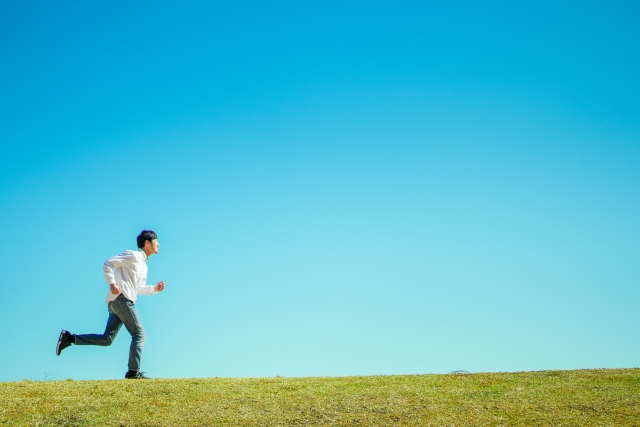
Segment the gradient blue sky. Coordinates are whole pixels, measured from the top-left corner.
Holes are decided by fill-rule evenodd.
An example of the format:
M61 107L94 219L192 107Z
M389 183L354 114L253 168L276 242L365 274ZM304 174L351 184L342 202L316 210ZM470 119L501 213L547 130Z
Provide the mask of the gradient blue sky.
M0 2L0 266L2 271L0 381L121 378L125 372L130 338L124 329L112 347L72 347L56 358L53 346L62 327L76 333L102 332L107 318L102 263L108 257L135 247L135 236L145 227L159 233L160 254L149 259L149 282L166 281L166 292L137 300L147 337L142 368L152 377L308 376L536 370L640 366L640 351L640 5L636 2L283 2L5 2Z

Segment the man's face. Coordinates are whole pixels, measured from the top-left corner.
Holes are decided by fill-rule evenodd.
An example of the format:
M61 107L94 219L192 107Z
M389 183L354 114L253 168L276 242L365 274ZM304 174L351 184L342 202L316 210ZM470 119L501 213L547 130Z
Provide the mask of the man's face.
M153 239L155 240L149 241L150 240L145 241L145 251L147 255L156 254L158 253L159 244L157 239Z

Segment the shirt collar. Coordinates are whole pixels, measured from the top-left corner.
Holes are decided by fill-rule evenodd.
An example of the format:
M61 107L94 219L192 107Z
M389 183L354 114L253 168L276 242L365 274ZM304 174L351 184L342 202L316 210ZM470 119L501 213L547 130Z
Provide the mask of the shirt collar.
M140 248L139 250L142 254L143 258L145 262L147 261L148 257L144 251Z

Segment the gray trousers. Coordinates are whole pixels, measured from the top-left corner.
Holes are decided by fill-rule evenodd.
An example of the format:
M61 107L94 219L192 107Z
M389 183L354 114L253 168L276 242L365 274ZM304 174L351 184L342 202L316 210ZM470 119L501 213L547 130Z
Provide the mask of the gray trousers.
M109 316L104 334L95 334L75 335L76 340L75 345L89 345L110 346L115 339L123 323L132 338L130 349L128 366L129 370L140 371L141 356L142 348L145 341L145 334L137 311L134 303L120 294L116 299L108 304Z

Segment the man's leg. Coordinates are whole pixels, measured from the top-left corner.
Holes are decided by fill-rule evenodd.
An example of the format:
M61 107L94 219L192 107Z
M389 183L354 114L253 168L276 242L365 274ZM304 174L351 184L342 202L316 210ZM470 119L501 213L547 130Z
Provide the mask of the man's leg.
M122 297L112 302L110 306L113 311L117 315L131 335L132 339L130 350L128 366L129 371L137 372L140 370L141 356L142 349L145 341L145 334L136 308L134 303Z
M110 346L115 339L122 325L122 321L112 309L112 301L109 305L109 316L104 334L94 334L74 335L76 345L89 345Z

